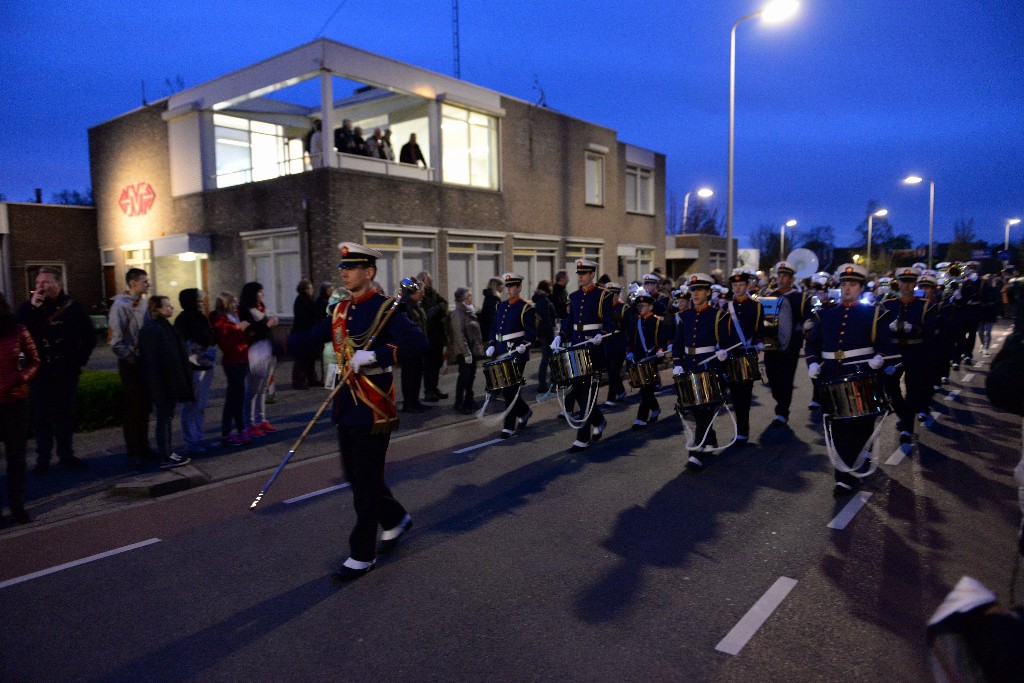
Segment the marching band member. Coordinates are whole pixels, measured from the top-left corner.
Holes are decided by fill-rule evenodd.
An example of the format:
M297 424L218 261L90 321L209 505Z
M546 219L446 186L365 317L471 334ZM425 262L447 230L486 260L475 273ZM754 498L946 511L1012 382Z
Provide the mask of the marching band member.
M838 305L821 308L815 316L814 323L807 335L805 348L809 377L825 382L857 373L864 362L872 370L881 371L887 362L879 351L890 345L890 333L888 315L883 308L861 302L868 274L863 266L849 263L841 266L838 272L841 295ZM836 497L851 495L861 479L855 474L861 474L869 465L870 452L861 455L873 435L876 415L864 415L833 421L832 434L836 452L848 471L835 468L835 484L833 493ZM846 363L851 360L864 361L851 364Z
M769 426L775 428L783 428L788 424L790 408L793 394L795 375L803 345L804 324L811 316L812 299L809 291L804 291L794 288L795 267L786 261L780 261L776 266L777 288L768 294L784 300L780 305L788 305L791 312L791 329L789 333L789 343L786 349L778 348L765 351L764 356L765 369L772 396L775 401L775 417Z
M728 359L729 353L726 349L739 345L735 352L737 356L752 350L763 351L763 307L761 303L747 295L747 289L751 276L749 272L737 270L730 277L733 298L719 314L716 323L717 358L721 363ZM738 380L730 378L729 383L737 424L736 446L749 446L749 416L752 399L754 380Z
M391 432L398 427L392 371L395 362L422 356L428 349L427 335L402 312L395 310L395 299L378 294L373 283L380 252L353 242L339 244L342 283L352 296L333 305L328 317L308 333L309 342L319 348L332 341L344 384L334 397L332 420L336 426L341 463L352 490L356 524L349 538L350 556L332 577L337 582L347 582L363 576L373 568L377 555L393 552L400 538L412 527L411 517L389 489L384 478L385 460ZM379 547L377 543L377 526L383 527Z
M644 289L653 302L653 311L655 315L664 317L671 301L659 291L659 286L661 279L658 275L651 273L642 275L642 284Z
M664 355L669 338L663 318L653 313L654 301L648 292L640 292L634 299L636 314L631 325L626 331L628 351L625 359L634 364L655 357L655 365ZM660 414L660 406L656 397L657 384L653 381L640 387L641 400L633 427L635 431L657 422Z
M910 444L913 440L915 414L924 412L932 395L932 358L925 344L934 334L937 311L933 305L925 299L916 297L914 291L921 275L919 270L913 267L902 267L897 269L895 278L898 283L899 296L885 300L880 304L888 313L891 320L889 324L894 351L902 356L902 367L886 378L886 387L898 418L897 427L900 444ZM901 377L906 385L906 393L901 392Z
M605 336L615 331L611 293L597 287L594 283L598 263L588 259L577 259L576 264L579 288L570 295L568 316L562 321L560 333L553 341L551 346L553 350L558 350L564 338L574 345L590 343L592 365L596 372L605 368L604 354L597 349ZM600 439L606 424L603 414L597 405L595 396L593 408L577 431L576 439L568 451L573 453L588 449L592 441ZM591 377L574 379L571 394L579 403L585 413L590 400L590 392L598 389L591 386Z
M673 376L708 369L701 363L715 356L717 308L710 305L709 300L713 278L703 273L690 275L687 284L691 298L691 306L680 313L680 321L672 344L674 365ZM707 456L702 454L712 452L717 446L717 437L712 425L716 409L708 406L691 407L696 421L696 434L700 440L688 454L687 470L699 472L704 469Z
M604 342L608 373L608 397L602 406L607 407L615 407L626 399L626 391L622 378L622 372L627 352L627 340L622 332L626 323L627 313L630 309L623 301L621 297L621 285L614 282L605 283L604 289L611 294L612 298L613 317L616 331L621 333L613 336Z
M514 361L521 377L529 356L529 348L536 337L536 319L533 304L520 297L522 286L523 276L515 273L505 273L502 278L507 298L498 303L489 334L489 340L485 355L489 358L514 354ZM503 395L507 408L500 437L506 439L512 436L516 428L524 429L533 413L521 395L521 385L503 388Z
M933 329L930 338L926 338L924 345L928 360L928 366L929 400L917 415L918 422L925 422L931 409L930 400L936 391L940 390L943 371L943 359L948 357L947 353L943 351L944 335L940 334L942 327L942 320L941 299L938 288L938 280L935 271L924 271L918 281L918 286L924 293L923 299L929 303L935 312Z

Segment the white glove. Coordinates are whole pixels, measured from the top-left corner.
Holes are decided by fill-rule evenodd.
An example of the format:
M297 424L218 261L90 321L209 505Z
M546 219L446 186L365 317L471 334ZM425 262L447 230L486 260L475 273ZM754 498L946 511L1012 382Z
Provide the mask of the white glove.
M358 373L363 366L376 364L376 357L374 352L360 349L355 352L353 356L349 361L348 365L352 372Z
M588 341L595 346L599 346L603 338L601 333L598 333Z
M473 359L472 355L464 355L463 358L464 363L468 365L473 363Z
M958 300L962 298L962 294L958 289L952 296L953 301L954 300Z
M672 372L673 377L678 376L684 374L684 370L682 366L674 366Z
M816 363L810 363L808 367L808 375L811 380L816 379L820 373L821 369L821 364L814 362Z
M633 353L632 352L628 352L626 356L626 360L627 360L631 363L635 362L634 358L635 358Z
M665 355L665 351L658 349L655 354L658 359L662 359Z
M885 368L884 372L887 376L891 376L895 375L897 370L896 366L889 366Z
M911 333L913 330L913 326L912 324L908 322L904 322L903 324L903 328L906 333Z
M671 355L673 351L673 344L670 343L667 348L666 351L667 354Z
M550 347L553 350L558 350L561 345L561 335L556 335L551 344Z
M489 358L494 356L495 351L495 347L492 345L487 347L485 351L485 356Z
M727 360L728 356L728 352L724 349L720 349L715 352L715 355L718 360L723 362Z
M877 354L867 361L869 367L874 370L880 370L885 364L885 359L881 354Z
M521 355L526 353L528 349L528 346L524 343L525 344L521 344L514 349L516 353Z
M757 343L755 346L756 351L759 352L763 352L766 346L762 343Z
M804 332L808 332L813 328L814 322L812 319L807 319L802 325Z
M892 332L896 332L897 331L898 321L894 320L889 324L889 328Z

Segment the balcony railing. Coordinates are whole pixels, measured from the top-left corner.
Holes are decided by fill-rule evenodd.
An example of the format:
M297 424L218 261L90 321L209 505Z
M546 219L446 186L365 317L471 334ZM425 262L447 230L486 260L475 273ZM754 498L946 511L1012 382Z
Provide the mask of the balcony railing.
M332 155L331 162L332 167L345 170L353 170L395 177L412 179L430 182L434 180L434 169L420 166L351 154L337 152ZM291 159L271 164L218 174L215 179L217 188L222 188L299 173L311 170L309 163L301 159Z

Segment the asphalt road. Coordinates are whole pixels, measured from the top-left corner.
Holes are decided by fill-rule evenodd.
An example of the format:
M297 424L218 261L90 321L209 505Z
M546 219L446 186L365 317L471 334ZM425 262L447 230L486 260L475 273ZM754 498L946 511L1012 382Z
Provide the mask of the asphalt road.
M247 510L267 471L146 502L120 506L0 538L0 681L362 681L663 681L928 681L923 623L960 577L970 573L1008 602L1013 599L1018 513L1012 472L1021 454L1021 419L992 411L983 395L986 361L962 370L935 403L935 418L907 454L897 446L892 417L876 450L883 464L854 502L835 501L820 426L805 409L811 388L800 365L791 430L767 430L772 403L767 386L757 386L752 420L754 448L726 450L702 474L686 474L681 427L670 394L660 395L664 419L644 432L631 432L637 399L609 413L605 438L588 452L568 455L573 432L554 419L555 401L538 405L529 428L510 440L492 443L497 429L472 421L406 434L392 441L388 479L416 522L396 553L361 580L339 588L328 577L345 558L353 514L334 454L311 458L288 469L258 512ZM332 487L320 495L284 502Z

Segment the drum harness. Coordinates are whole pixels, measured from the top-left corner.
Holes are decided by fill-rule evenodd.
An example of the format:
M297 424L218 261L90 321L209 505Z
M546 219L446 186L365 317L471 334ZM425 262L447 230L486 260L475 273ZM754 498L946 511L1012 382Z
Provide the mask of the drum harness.
M582 415L580 420L576 420L565 410L565 400L569 392L574 388L572 384L565 387L556 387L556 395L561 411L570 427L577 430L583 427L588 421L598 398L598 390L600 383L600 371L590 375L590 387L588 393L586 410ZM593 343L591 338L567 348L571 350ZM614 334L619 334L618 330L602 336L602 340ZM580 401L581 407L584 402Z
M504 411L489 418L484 419L484 415L491 398L491 391L485 392L485 397L483 405L475 414L476 419L488 427L492 428L500 424L515 405L519 397L525 382L520 382L516 391L516 395L508 404ZM513 350L512 350L492 360L498 361L519 355ZM503 336L499 341L521 337L521 331L519 334Z
M695 434L686 421L684 415L684 408L677 406L677 411L684 429L686 440L685 448L689 451L703 448L716 420L724 407L733 425L733 437L731 441L723 446L716 447L704 453L716 454L728 448L734 444L738 435L738 428L734 414L727 401L717 407L713 416L699 443L695 443ZM742 341L725 350L727 353L746 343ZM712 355L699 363L706 366L716 355ZM743 337L740 332L741 340Z

